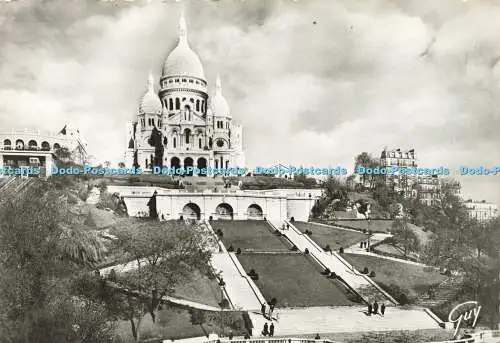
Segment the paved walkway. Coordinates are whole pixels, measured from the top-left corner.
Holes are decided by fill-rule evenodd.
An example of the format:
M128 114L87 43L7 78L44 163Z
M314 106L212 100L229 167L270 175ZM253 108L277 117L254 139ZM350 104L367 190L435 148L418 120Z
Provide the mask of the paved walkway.
M382 331L418 330L425 329L440 329L438 323L434 320L422 309L402 309L391 307L387 309L384 317L377 315L366 316L366 307L310 307L308 308L286 309L279 309L279 319L274 321L275 329L275 336L287 336L313 334L317 333L322 334L341 332ZM257 313L248 313L254 326L252 333L254 337L260 337L265 321L270 325L270 322Z
M389 305L398 304L393 298L382 290L368 277L360 273L351 265L335 252L329 253L324 252L322 248L306 235L302 233L293 226L293 223L288 222L284 223L289 225L289 229L283 229L283 223L275 221L270 223L287 237L303 253L307 247L312 257L324 268L327 268L338 275L366 301L372 303L375 301Z
M226 285L225 287L227 295L229 298L235 309L250 310L255 310L259 311L261 307L261 303L258 296L249 282L249 278L246 274L242 274L238 269L229 253L218 253L212 255L212 265L217 272L221 272L221 275ZM256 287L255 288L260 293Z
M222 242L218 241L221 252L212 254L211 264L214 270L221 273L220 275L223 279L226 285L225 288L227 296L235 309L239 309L252 311L253 310L260 311L262 303L267 302L253 281L247 274L234 253L229 253ZM207 229L213 233L213 229L207 220L205 223Z
M372 247L380 243L388 238L392 237L392 235L391 234L381 233L375 233L370 236L370 244ZM359 242L345 249L345 252L360 253L366 252L366 248L361 248ZM363 240L363 242L367 242L369 240Z

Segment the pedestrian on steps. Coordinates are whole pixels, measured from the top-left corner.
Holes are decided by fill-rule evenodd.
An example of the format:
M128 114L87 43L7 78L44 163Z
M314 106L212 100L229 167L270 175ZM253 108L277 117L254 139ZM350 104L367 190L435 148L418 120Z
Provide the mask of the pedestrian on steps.
M380 309L382 317L383 316L384 316L385 311L386 307L385 304L382 304Z
M378 310L379 306L376 300L373 305L373 312L374 314L378 314Z
M372 304L368 304L368 315L371 315L372 311Z
M267 336L269 333L268 329L268 325L267 321L264 325L262 333L263 336Z
M271 323L269 330L269 337L275 336L274 335L274 323Z

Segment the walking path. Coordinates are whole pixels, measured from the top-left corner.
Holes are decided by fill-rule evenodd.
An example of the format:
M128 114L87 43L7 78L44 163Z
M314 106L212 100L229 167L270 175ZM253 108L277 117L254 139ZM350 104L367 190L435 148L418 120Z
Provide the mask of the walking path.
M283 229L282 223L274 221L269 223L282 233L302 252L307 248L312 257L324 268L336 273L341 278L367 302L372 303L376 301L380 303L386 303L386 305L394 305L398 302L384 291L367 276L358 272L355 268L346 261L336 252L329 253L325 252L308 236L302 233L294 227L293 223L285 221L285 229ZM290 228L286 229L286 224Z
M370 236L369 241L370 241L370 246L372 247L380 243L388 238L392 237L392 235L391 234L381 233L375 233ZM359 242L345 249L345 252L359 253L363 253L366 252L366 248L361 248ZM368 240L363 240L363 242L367 242Z
M425 329L441 329L438 323L427 314L424 310L419 308L411 309L400 309L396 307L391 307L387 309L384 316L378 315L367 316L365 307L350 307L317 307L286 309L279 309L279 320L273 321L275 326L275 336L287 336L313 334L317 333L322 334L341 332L383 331L420 330ZM270 322L257 313L248 313L254 326L252 333L254 337L259 337L266 322L270 325Z
M225 290L230 301L235 309L250 310L255 310L260 311L262 304L266 302L264 297L253 281L246 273L234 253L229 253L226 249L223 243L219 240L218 242L221 252L217 253L213 253L211 263L213 269L217 272L219 272L225 283ZM213 232L213 230L209 222L206 220L205 224L208 229Z

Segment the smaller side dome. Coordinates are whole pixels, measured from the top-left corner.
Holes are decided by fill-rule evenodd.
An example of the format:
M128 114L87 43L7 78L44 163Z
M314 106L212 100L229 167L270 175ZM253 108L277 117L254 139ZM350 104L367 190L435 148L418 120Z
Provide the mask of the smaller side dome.
M140 102L139 109L139 113L141 114L145 113L150 114L156 114L161 115L162 111L162 105L161 101L159 97L156 93L154 89L154 80L152 75L150 73L148 81L148 89L142 98Z
M231 116L230 111L230 109L227 101L222 94L222 90L220 77L218 76L217 75L216 85L216 89L215 94L212 99L210 104L211 112L216 116L222 116L229 117Z

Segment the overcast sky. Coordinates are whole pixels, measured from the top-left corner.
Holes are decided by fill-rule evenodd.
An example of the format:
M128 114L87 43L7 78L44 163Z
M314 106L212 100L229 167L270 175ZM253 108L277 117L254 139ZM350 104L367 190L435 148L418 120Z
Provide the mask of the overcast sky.
M500 165L500 1L474 0L385 0L363 1L350 0L272 1L133 1L23 1L0 3L0 128L33 127L55 131L69 121L83 132L89 143L89 151L100 161L122 162L125 143L125 122L135 116L139 99L146 90L148 70L159 78L164 60L176 43L178 18L183 6L187 18L189 43L201 58L212 92L216 73L221 75L224 94L229 102L234 120L245 127L248 166L288 163L321 166L345 166L352 170L354 156L364 150L378 157L383 148L415 149L421 166L455 168L461 165ZM466 196L500 202L500 174L496 176L472 176L459 178Z

